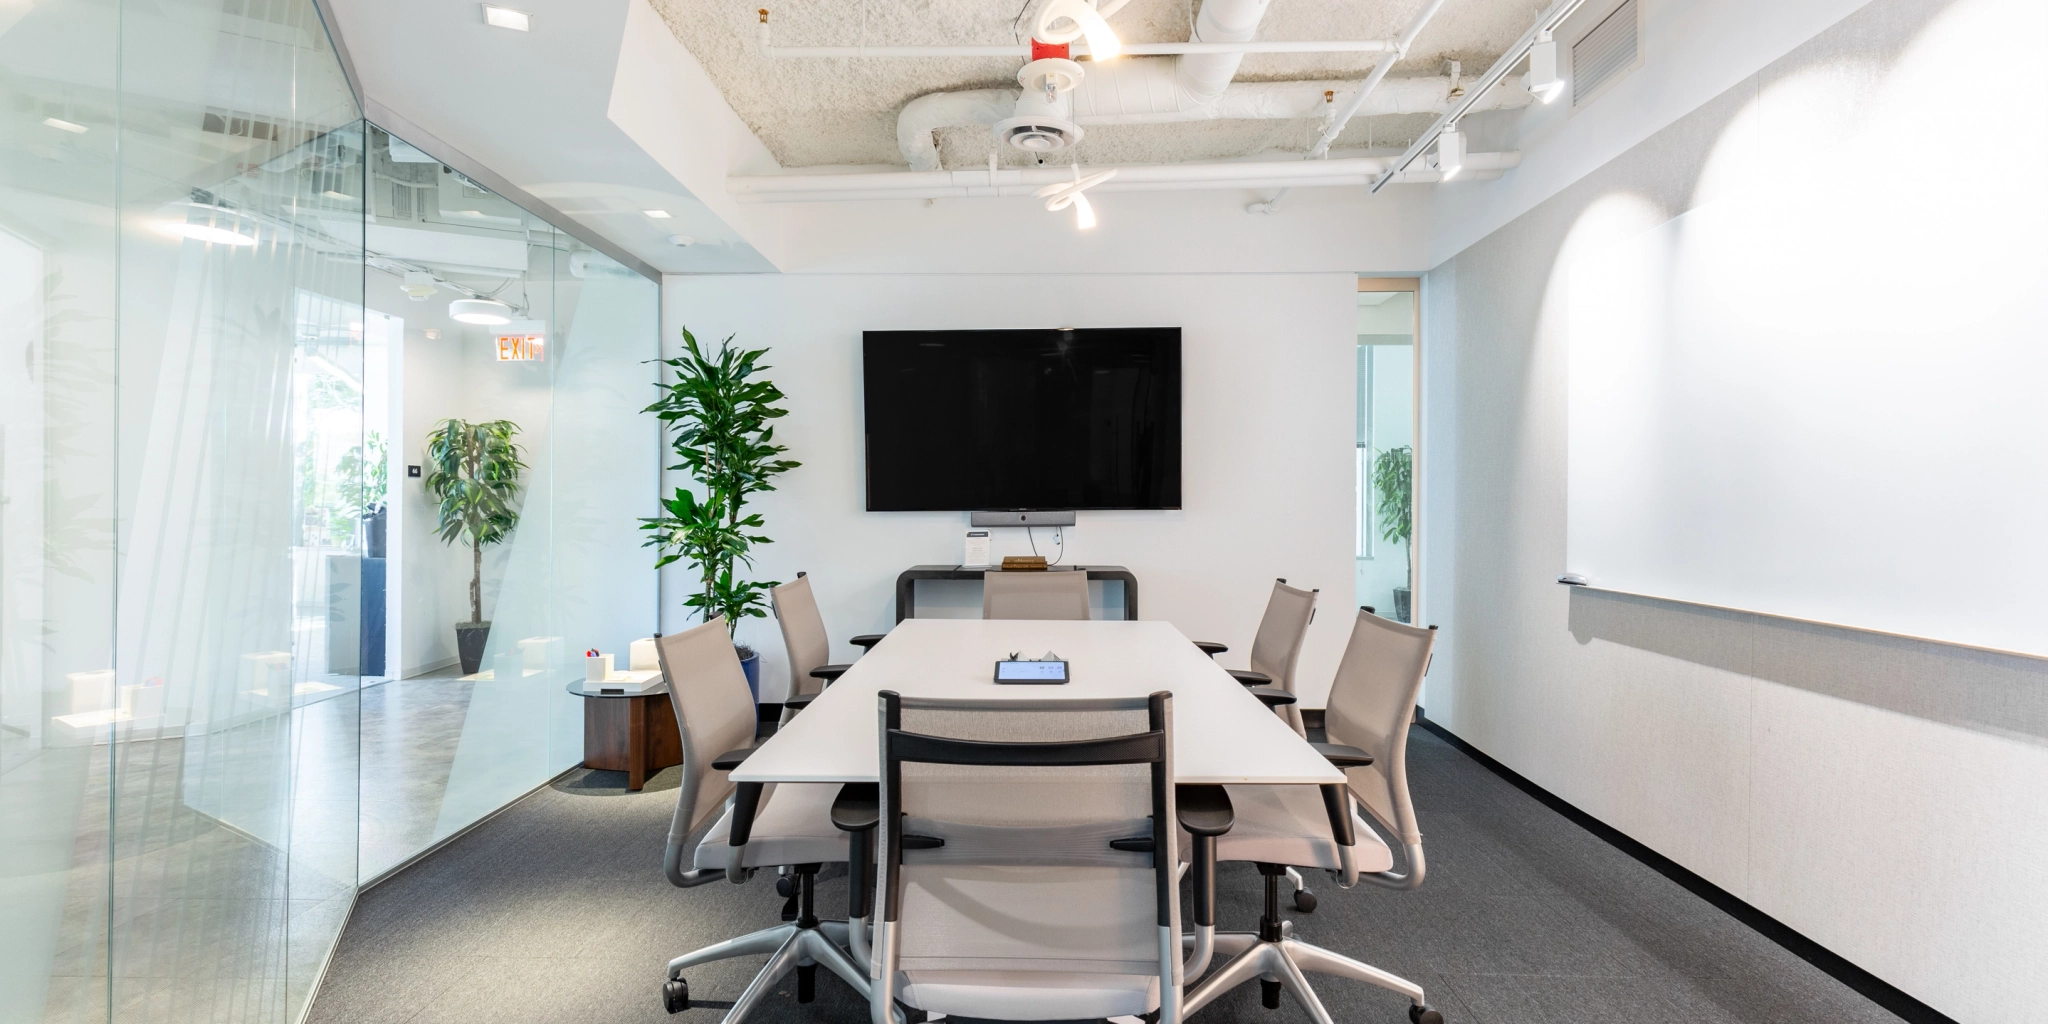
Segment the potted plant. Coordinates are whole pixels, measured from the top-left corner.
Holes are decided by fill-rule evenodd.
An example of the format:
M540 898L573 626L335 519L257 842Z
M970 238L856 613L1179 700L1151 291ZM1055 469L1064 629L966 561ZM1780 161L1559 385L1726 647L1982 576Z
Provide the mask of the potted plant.
M514 504L524 463L518 458L518 447L512 439L520 429L507 419L473 423L453 418L441 421L427 439L425 489L437 501L437 534L450 545L466 539L472 551L472 577L469 588L471 621L454 625L463 675L479 672L491 624L483 619L481 603L481 559L484 546L503 542L510 536L519 518Z
M1413 495L1412 464L1412 447L1401 446L1380 453L1374 460L1371 474L1373 487L1377 497L1377 515L1382 539L1390 543L1408 544L1412 531ZM1413 559L1408 560L1409 578L1406 585L1394 589L1394 619L1405 623L1410 621Z
M752 546L773 541L759 532L765 522L759 513L745 512L750 495L774 489L772 478L801 464L781 457L787 447L774 443L772 421L788 413L776 404L786 396L761 374L766 349L734 349L730 335L710 353L684 328L684 355L660 361L675 371L674 381L661 387L660 399L643 410L657 415L672 430L671 445L680 461L668 469L688 471L700 490L680 486L662 505L666 515L641 520L650 535L643 545L657 548L656 569L680 560L694 566L699 582L683 603L707 621L722 614L731 631L746 617L766 617L765 592L779 582L741 580L736 567L752 565ZM750 687L759 701L758 654L735 640Z

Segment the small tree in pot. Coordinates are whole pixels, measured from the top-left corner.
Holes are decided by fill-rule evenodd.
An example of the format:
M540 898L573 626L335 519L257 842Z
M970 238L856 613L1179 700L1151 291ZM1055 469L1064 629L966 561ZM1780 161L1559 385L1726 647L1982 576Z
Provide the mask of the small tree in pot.
M1372 484L1377 497L1377 513L1382 540L1408 545L1412 532L1413 494L1412 465L1412 447L1401 446L1380 453L1374 460L1372 471ZM1409 556L1408 563L1410 577L1405 585L1394 590L1394 619L1405 623L1410 621L1413 559Z
M481 616L481 549L509 538L520 516L514 504L524 463L518 458L518 446L511 440L520 429L507 419L473 423L457 419L443 420L427 438L425 489L437 502L437 534L448 544L466 540L472 549L472 577L469 589L472 621L455 624L462 673L467 675L479 672L491 624Z
M683 331L685 355L660 361L677 373L674 382L663 386L661 398L643 411L654 413L672 429L671 445L680 461L668 469L688 471L701 487L702 496L688 487L677 487L673 497L662 502L666 515L641 521L650 535L644 544L658 549L657 568L682 560L696 568L699 583L684 603L707 621L722 614L731 630L745 617L766 617L766 591L778 582L741 580L735 568L752 565L752 546L773 541L757 531L765 525L761 514L745 512L750 495L775 489L770 479L801 464L781 457L787 448L774 442L772 421L788 413L776 404L786 396L771 382L757 374L769 368L759 362L768 350L735 349L729 336L708 354L687 329ZM738 644L749 682L758 693L758 662L755 652Z

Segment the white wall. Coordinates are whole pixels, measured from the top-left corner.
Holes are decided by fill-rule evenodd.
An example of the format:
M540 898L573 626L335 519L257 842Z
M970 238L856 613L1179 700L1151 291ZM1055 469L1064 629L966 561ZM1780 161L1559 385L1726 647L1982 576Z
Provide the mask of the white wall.
M1760 102L1854 111L1931 41L2017 25L2030 5L2014 0L1876 0L1459 253L1424 281L1425 594L1445 636L1423 697L1430 716L1527 777L1948 1015L1967 1022L2048 1021L2048 803L2048 663L1763 616L1558 587L1566 529L1566 268L1575 254L1691 210L1731 184L1770 189L1776 176L1718 173L1800 156L1799 148L1753 134ZM1668 87L1653 59L1600 103ZM1663 16L1683 20L1717 4L1665 4ZM1901 538L1898 558L1926 558L1925 538ZM1966 266L1947 261L1926 270L1971 279ZM1926 181L1924 188L1996 187ZM1853 375L1855 352L1839 355Z
M895 577L909 565L960 561L966 514L864 512L860 354L863 329L1178 326L1184 329L1184 509L1176 512L1084 512L1066 535L1068 561L1127 565L1139 579L1141 618L1169 620L1191 637L1227 642L1226 665L1241 666L1274 577L1323 590L1324 601L1299 666L1304 705L1320 706L1343 643L1352 583L1355 279L1350 273L1256 275L801 275L668 278L664 285L664 353L676 350L684 326L706 342L737 332L740 344L771 347L770 376L790 396L776 435L803 464L759 500L775 543L759 550L758 576L785 580L809 571L839 660L855 657L847 637L892 626ZM773 620L752 620L739 635L763 652L763 699L784 694L788 667ZM663 630L683 627L684 569L663 570ZM1003 530L996 555L1026 550L1021 531Z

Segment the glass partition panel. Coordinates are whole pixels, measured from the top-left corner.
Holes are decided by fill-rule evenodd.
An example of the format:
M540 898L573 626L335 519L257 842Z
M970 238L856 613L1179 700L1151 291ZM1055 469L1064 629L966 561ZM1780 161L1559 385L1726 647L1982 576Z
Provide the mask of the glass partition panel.
M303 1007L355 894L360 473L347 454L362 443L362 327L331 311L361 306L362 133L357 110L311 3L178 0L146 4L45 0L0 8L0 301L7 308L0 368L0 803L0 1019L52 1021L290 1021Z
M1362 281L1358 295L1357 360L1357 437L1356 602L1404 623L1412 620L1415 431L1416 359L1416 294L1413 287Z

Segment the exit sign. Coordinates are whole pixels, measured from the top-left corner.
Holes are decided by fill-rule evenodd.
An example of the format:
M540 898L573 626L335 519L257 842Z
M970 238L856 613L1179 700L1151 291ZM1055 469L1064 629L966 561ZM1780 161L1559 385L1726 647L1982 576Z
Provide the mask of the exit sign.
M545 336L542 321L515 321L506 327L498 330L495 334L497 360L503 362L540 362L545 360Z

